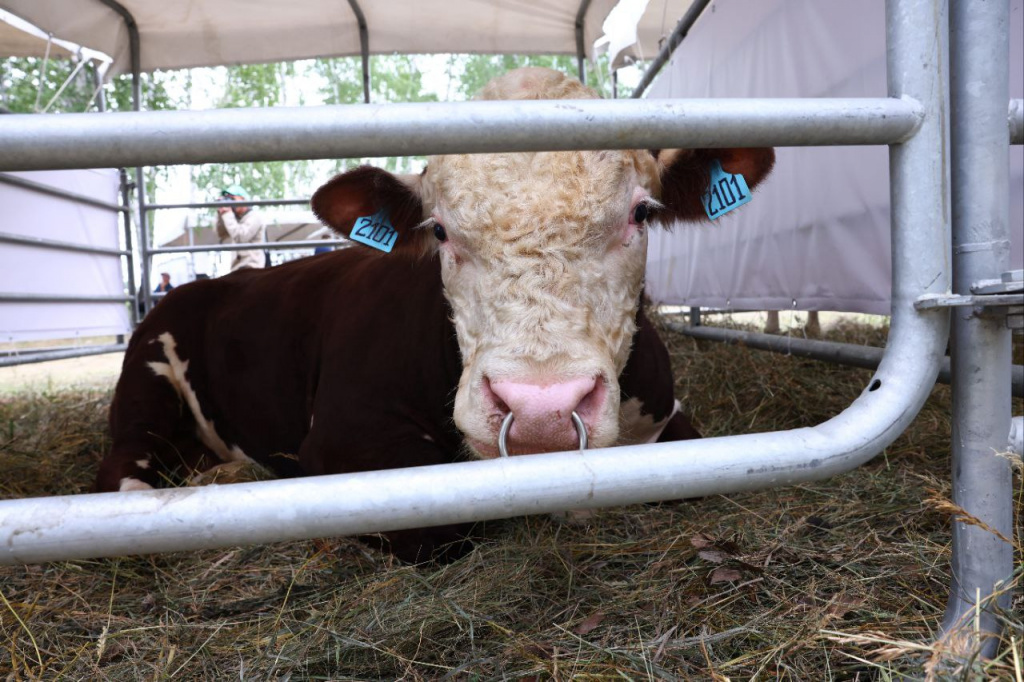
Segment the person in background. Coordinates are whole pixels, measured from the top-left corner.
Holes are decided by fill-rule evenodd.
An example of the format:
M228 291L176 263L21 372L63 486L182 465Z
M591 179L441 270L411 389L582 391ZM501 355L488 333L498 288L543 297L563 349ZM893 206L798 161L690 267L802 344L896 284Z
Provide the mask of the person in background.
M170 274L164 271L161 275L161 281L154 290L154 293L165 293L174 289L174 285L170 283Z
M326 253L330 252L334 250L333 246L327 245L321 245L314 248L314 255L318 255L322 253ZM321 240L327 240L331 239L331 234L325 234L320 237Z
M217 232L221 239L221 243L250 243L264 240L264 221L250 206L218 207ZM231 272L245 268L263 268L266 264L266 257L262 249L235 251L231 264ZM245 190L236 184L222 190L220 200L240 201L247 198Z

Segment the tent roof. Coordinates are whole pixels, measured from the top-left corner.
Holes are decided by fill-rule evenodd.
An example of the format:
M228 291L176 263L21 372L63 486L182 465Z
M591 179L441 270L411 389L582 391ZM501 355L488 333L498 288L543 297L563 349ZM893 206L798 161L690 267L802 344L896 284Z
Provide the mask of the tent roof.
M140 35L141 68L147 70L279 61L318 57L360 55L359 25L349 4L341 0L192 0L183 3L164 0L118 0L136 21ZM360 6L367 20L370 54L413 53L473 53L576 54L575 19L583 1L589 5L584 26L584 48L589 57L602 23L617 0L387 0L361 0ZM2 0L2 7L56 36L103 52L114 58L113 72L130 70L129 37L123 18L100 0L78 0L70 12L67 0Z
M358 22L348 3L338 0L290 0L193 0L185 4L159 0L119 0L139 26L142 70L264 62L360 54ZM584 26L584 50L589 57L602 24L618 0L362 0L360 5L367 22L371 54L414 53L576 54L575 18L583 2L588 4ZM130 69L128 32L123 19L100 0L79 0L70 13L65 0L3 0L3 8L58 38L113 56L115 73ZM638 43L624 52L634 58L651 59L694 0L649 0L637 27ZM47 40L0 21L0 56L44 56ZM72 52L56 42L51 45L51 56L68 57Z
M41 58L47 55L47 43L49 42L49 56L66 58L72 56L72 51L63 45L49 40L45 36L39 35L27 27L23 28L6 21L4 15L0 12L0 56L19 57L37 57Z

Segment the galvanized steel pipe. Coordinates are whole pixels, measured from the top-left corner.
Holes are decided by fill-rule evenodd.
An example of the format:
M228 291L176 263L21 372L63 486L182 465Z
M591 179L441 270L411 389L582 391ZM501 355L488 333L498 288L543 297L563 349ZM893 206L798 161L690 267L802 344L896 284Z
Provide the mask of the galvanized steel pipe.
M57 350L18 354L11 354L0 357L0 367L20 365L83 357L88 356L126 351L127 344L114 344L109 345Z
M47 116L14 114L0 118L0 170L113 167L201 163L577 149L894 144L907 140L921 123L922 107L911 98L803 99L489 101L322 106L318 107L98 113Z
M1010 133L1010 143L1017 145L1024 144L1024 100L1018 99L1010 100L1008 115L1008 122Z
M675 50L686 36L711 0L694 0L676 26L655 57L644 72L642 77L632 94L632 98L639 98L653 81L670 58Z
M952 525L952 583L942 631L973 642L983 655L995 654L1000 626L992 607L1009 608L1012 595L1004 589L1014 573L1013 548L995 533L1011 538L1014 534L1012 473L1009 460L996 454L1006 449L1011 420L1008 367L1011 362L1011 334L1002 316L988 315L968 307L953 310L951 353L953 377L952 480L953 501L988 527L956 521ZM950 74L953 273L953 294L971 295L974 282L999 278L1010 266L1009 191L1009 140L1005 119L1009 90L1009 0L963 0L950 3Z
M868 369L875 369L884 356L885 348L759 333L702 325L693 325L670 323L669 328L679 333L698 339L742 345L751 348ZM1011 365L1010 372L1012 394L1016 397L1024 397L1024 365ZM944 358L937 379L938 383L951 384L950 358Z

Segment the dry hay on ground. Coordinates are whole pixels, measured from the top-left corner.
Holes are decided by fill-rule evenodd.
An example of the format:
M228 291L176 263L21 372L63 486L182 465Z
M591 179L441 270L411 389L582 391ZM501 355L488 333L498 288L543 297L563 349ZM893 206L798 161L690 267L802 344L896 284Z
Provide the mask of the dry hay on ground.
M913 426L882 456L855 472L822 483L723 497L606 510L570 521L533 517L483 524L483 539L473 553L448 566L401 566L351 540L335 539L213 551L0 568L0 679L439 679L620 679L892 679L923 670L945 604L949 583L949 523L940 503L949 498L949 389L939 385ZM865 387L871 372L692 340L666 332L677 376L677 391L707 436L813 425L839 412ZM9 398L0 403L0 497L86 492L108 440L105 419L110 392L76 392ZM1010 634L1020 655L1024 602L1018 592L1012 612L1001 614L1009 630L993 663L973 662L971 672L941 674L964 679L1016 678ZM885 332L852 327L831 334L842 341L882 343Z

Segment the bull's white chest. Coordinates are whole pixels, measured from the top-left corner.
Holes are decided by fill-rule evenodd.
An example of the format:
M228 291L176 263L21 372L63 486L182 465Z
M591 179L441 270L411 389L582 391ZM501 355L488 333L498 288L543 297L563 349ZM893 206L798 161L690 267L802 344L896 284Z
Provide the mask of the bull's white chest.
M619 417L620 433L617 445L627 445L656 442L672 417L680 410L680 404L677 399L674 403L672 412L663 420L655 421L652 414L642 414L643 405L638 398L630 398L620 404Z

